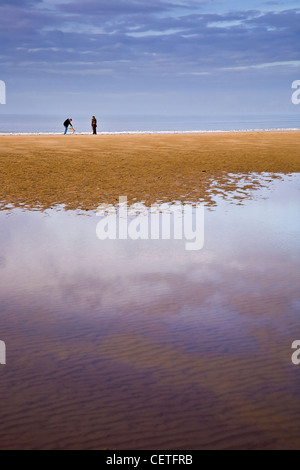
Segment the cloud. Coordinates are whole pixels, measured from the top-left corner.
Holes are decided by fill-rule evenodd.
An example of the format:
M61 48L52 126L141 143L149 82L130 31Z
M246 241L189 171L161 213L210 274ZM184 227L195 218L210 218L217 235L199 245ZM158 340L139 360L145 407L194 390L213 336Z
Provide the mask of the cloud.
M136 0L110 0L109 2L106 0L89 0L85 1L79 1L60 5L59 10L66 12L71 12L75 14L94 16L95 14L104 16L111 15L118 17L125 15L134 15L142 13L154 13L168 11L173 5L163 1L153 0L150 2L143 2Z
M7 5L19 7L24 7L29 5L31 6L38 3L42 3L44 1L42 0L1 0L1 5Z
M0 39L3 46L0 54L2 66L8 76L37 77L47 79L50 75L74 77L74 82L84 76L102 79L111 75L122 85L130 81L148 84L153 78L161 81L178 77L183 80L187 77L199 78L223 72L250 72L266 73L276 65L278 71L294 66L299 60L298 43L300 10L295 8L276 11L265 11L241 8L222 13L207 12L207 8L215 2L153 0L152 2L137 0L111 0L63 1L16 0L12 2L2 1L0 8Z
M246 66L230 67L226 67L221 70L227 71L225 70L231 70L231 71L235 70L239 71L253 69L265 69L275 67L282 67L280 66L289 67L300 67L300 60L296 61L290 61L274 62L264 63Z

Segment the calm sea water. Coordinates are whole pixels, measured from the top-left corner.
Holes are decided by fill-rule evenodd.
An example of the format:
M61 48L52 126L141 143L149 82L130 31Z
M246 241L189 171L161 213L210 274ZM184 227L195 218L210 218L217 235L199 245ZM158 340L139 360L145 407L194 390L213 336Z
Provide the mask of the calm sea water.
M299 114L276 115L267 115L205 116L103 116L97 116L98 120L98 131L106 133L135 132L178 132L229 131L283 129L300 129L300 123ZM20 115L10 115L0 114L0 133L51 133L60 134L63 130L63 123L68 116ZM91 133L90 124L91 116L71 116L76 133Z
M203 250L187 252L183 240L98 240L96 233L99 216L91 212L85 216L72 212L48 210L44 213L15 210L0 213L0 337L7 345L7 365L0 367L0 449L27 449L229 449L300 449L300 366L293 365L291 344L300 338L300 182L299 175L276 176L265 188L255 191L240 203L218 199L215 211L205 211L205 240Z

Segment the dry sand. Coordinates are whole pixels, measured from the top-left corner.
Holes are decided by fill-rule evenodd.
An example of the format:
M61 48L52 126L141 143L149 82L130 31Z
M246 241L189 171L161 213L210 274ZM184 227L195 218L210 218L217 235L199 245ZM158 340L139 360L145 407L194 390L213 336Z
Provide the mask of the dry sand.
M0 136L0 173L1 177L0 202L0 209L23 206L33 209L44 209L63 204L66 209L95 210L100 203L117 203L120 196L127 196L129 201L144 201L147 205L159 201L187 200L192 201L204 200L208 204L214 204L213 199L216 194L227 195L235 191L242 175L249 175L243 187L244 195L261 185L253 176L253 172L281 173L285 174L300 171L300 132L250 132L240 133L131 135L65 136ZM229 179L228 173L236 175Z

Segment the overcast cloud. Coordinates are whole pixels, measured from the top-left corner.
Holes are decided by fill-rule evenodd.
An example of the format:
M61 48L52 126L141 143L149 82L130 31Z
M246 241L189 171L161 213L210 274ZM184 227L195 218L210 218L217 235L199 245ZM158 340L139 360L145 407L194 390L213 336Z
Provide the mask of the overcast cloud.
M21 111L27 99L19 97L26 92L33 111L46 104L52 112L59 101L62 106L62 99L68 104L76 92L79 107L93 98L108 104L113 96L121 97L123 109L132 105L136 92L143 96L145 108L150 112L161 111L161 103L156 102L162 94L169 93L173 101L178 95L178 111L188 112L188 105L182 105L185 96L189 104L196 97L209 109L209 97L218 96L219 112L231 102L242 111L241 100L244 93L245 103L250 102L249 94L253 93L253 100L263 111L275 109L269 93L275 93L279 101L278 110L283 106L285 111L290 111L290 103L284 105L292 81L300 78L299 31L300 9L294 1L277 2L247 1L240 2L205 0L201 1L133 0L89 0L85 1L35 0L1 0L0 13L1 68L0 79L5 80L12 94L11 111ZM37 102L33 101L36 92ZM214 102L211 109L217 108Z

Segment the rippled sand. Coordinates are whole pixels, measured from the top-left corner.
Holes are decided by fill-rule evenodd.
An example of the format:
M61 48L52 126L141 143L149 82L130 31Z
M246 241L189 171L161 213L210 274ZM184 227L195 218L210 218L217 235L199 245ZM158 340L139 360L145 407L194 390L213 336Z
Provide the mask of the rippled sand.
M241 189L246 193L259 187L259 182L251 177L251 172L284 173L300 172L300 132L249 132L242 133L185 134L181 135L139 135L57 136L0 136L0 208L24 206L31 208L48 208L63 204L68 209L95 210L100 203L117 203L120 196L127 195L129 202L144 201L147 205L159 201L196 201L201 200L213 205L215 194L227 195L235 191L239 185L241 173L249 176ZM228 179L228 172L235 175Z
M92 298L99 306L81 297L84 309L65 310L61 316L49 306L28 302L17 311L8 306L1 312L7 316L5 333L8 343L8 362L6 367L1 369L1 437L0 448L83 449L204 449L220 448L272 449L299 448L299 426L300 410L297 390L299 386L299 370L291 364L291 340L297 336L293 330L292 313L282 298L282 291L269 300L271 286L263 285L267 292L253 299L250 292L245 290L242 300L236 287L230 296L215 282L189 286L186 276L156 277L155 286L170 285L170 295L162 296L150 305L144 307L137 287L136 300L140 307L113 307L114 301L104 315L101 306L102 286L98 285L99 296L93 291ZM284 332L276 331L271 315L275 315ZM222 299L223 305L211 301L217 295ZM236 274L227 281L237 284ZM288 319L283 321L283 310L288 311ZM250 281L245 275L241 277L245 284ZM151 290L157 296L157 287ZM260 321L255 320L256 315L261 316ZM239 311L236 318L232 312Z
M7 366L0 366L0 449L231 449L300 449L300 367L291 363L291 343L300 337L299 175L272 181L272 190L260 191L260 198L246 201L245 206L222 204L205 215L205 247L197 252L186 252L182 241L99 241L95 235L99 216L82 217L65 211L34 212L14 210L11 214L0 213L0 337L7 345Z

